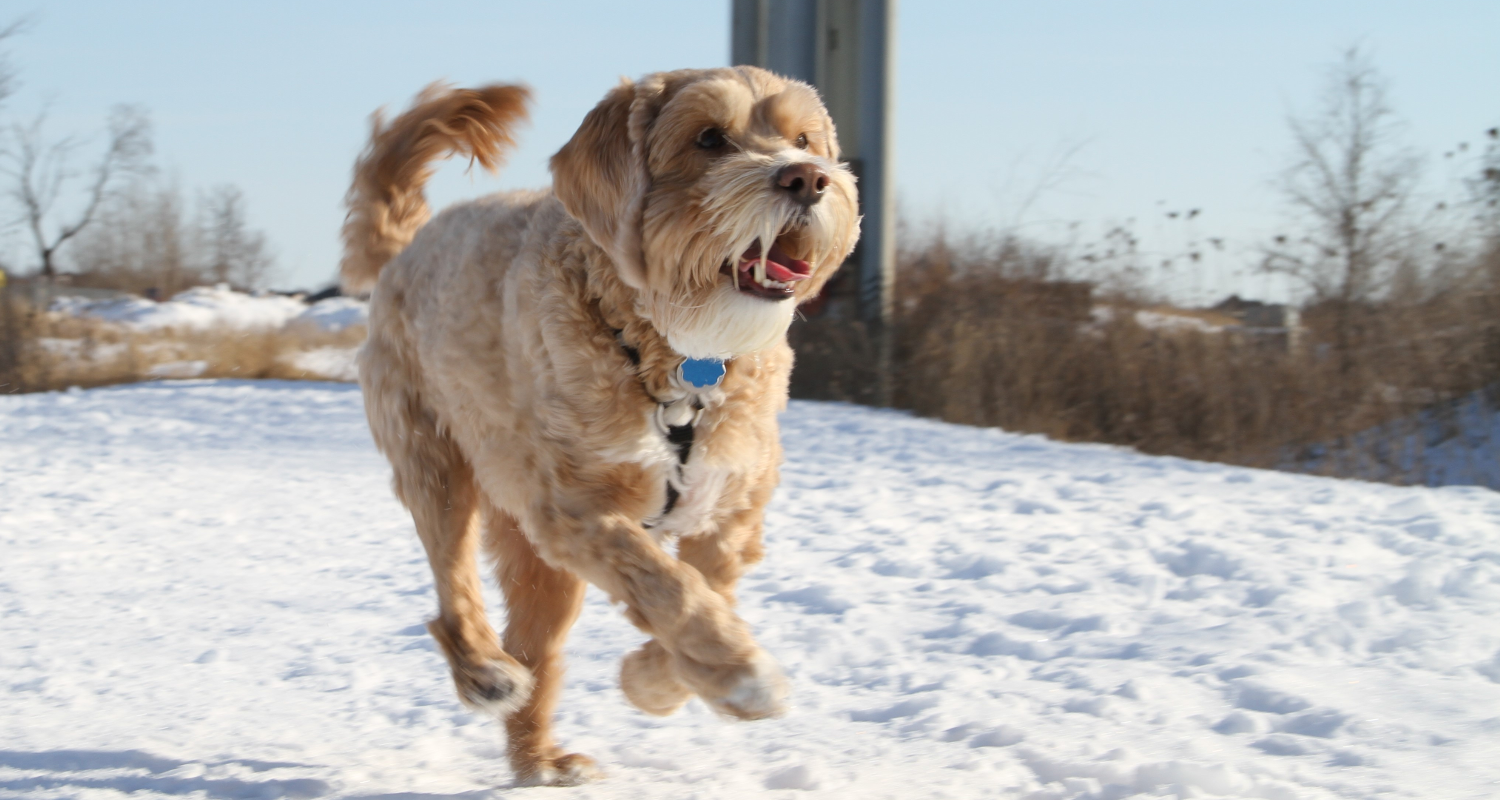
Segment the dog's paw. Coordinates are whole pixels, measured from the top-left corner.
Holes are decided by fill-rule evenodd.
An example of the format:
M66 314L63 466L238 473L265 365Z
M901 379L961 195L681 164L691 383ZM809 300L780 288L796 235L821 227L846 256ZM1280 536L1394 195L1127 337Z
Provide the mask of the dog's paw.
M553 757L544 758L528 764L515 766L516 786L578 786L601 778L605 775L593 759L583 754L572 753Z
M492 714L501 719L507 717L523 706L529 698L534 684L534 677L522 664L510 659L492 660L476 665L468 665L454 670L455 681L461 701L477 711Z
M781 716L785 711L785 702L790 690L779 666L767 653L757 648L746 662L732 667L725 665L714 667L693 663L679 655L676 664L679 673L699 686L697 693L714 710L723 715L743 720L755 720Z
M732 686L729 692L718 698L704 698L716 711L742 720L754 720L781 716L785 711L785 703L790 689L778 664L765 651L757 651L744 672Z
M692 695L692 691L673 675L670 664L671 656L657 641L651 640L637 650L629 654L622 660L620 678L621 689L630 703L641 711L658 716L670 715L680 709Z

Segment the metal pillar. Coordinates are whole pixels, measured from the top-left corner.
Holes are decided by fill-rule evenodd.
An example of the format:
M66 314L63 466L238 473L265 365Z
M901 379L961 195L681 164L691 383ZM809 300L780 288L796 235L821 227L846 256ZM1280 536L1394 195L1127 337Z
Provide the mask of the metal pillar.
M880 404L889 404L888 368L890 356L888 325L892 312L895 262L895 206L892 127L896 0L732 0L731 61L735 64L752 64L810 83L820 91L836 127L843 156L857 176L863 217L860 245L843 268L852 272L844 297L831 296L827 314L862 321L874 339L880 387L876 389Z

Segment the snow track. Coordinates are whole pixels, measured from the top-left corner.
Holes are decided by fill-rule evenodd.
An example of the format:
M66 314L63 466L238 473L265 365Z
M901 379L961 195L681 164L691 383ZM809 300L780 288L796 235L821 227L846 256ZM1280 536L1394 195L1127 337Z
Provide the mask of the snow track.
M1500 493L1479 489L1412 489L1232 468L961 427L844 405L796 403L782 420L788 465L768 518L767 559L742 581L741 612L789 673L795 709L783 720L725 723L695 701L673 718L651 719L626 706L617 686L618 659L644 639L594 592L574 633L558 731L565 744L599 758L609 778L578 789L510 789L496 723L460 709L423 621L435 607L424 557L365 428L357 389L344 385L200 381L0 398L0 796L26 798L486 797L649 798L799 797L906 798L1032 797L1491 798L1500 792Z

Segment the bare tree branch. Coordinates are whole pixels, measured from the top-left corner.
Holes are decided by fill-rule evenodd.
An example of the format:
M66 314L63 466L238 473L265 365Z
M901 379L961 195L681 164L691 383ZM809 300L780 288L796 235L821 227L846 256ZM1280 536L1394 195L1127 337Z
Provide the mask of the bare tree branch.
M61 246L76 236L94 221L100 208L122 179L145 171L152 148L149 120L144 111L133 106L118 106L110 113L108 145L97 164L84 175L73 170L69 163L80 143L69 137L47 144L43 131L45 116L38 116L31 125L15 124L10 131L10 144L0 151L0 171L10 182L9 193L22 209L21 221L31 233L43 276L48 279L55 276L55 254ZM56 204L75 178L87 178L81 193L81 207L70 220L49 224Z
M0 52L0 102L13 94L17 86L16 71L9 61L8 53ZM23 17L0 29L0 42L3 42L23 32L30 25L30 18Z
M203 215L199 225L205 260L204 267L208 276L216 282L230 284L243 289L260 289L274 267L264 233L248 229L243 192L235 186L226 184L215 187L200 201Z
M1399 124L1387 101L1385 81L1357 48L1349 50L1331 72L1319 110L1314 115L1289 120L1296 155L1278 185L1297 217L1303 231L1295 237L1280 237L1263 252L1262 270L1290 275L1308 287L1315 301L1360 302L1383 292L1402 258L1407 233L1404 229L1407 204L1419 175L1419 161L1396 143Z

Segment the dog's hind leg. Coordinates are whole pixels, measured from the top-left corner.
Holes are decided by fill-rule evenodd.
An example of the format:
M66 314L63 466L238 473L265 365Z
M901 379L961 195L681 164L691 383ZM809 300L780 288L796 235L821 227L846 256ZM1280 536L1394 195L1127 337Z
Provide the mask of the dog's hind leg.
M426 443L432 450L443 446L449 451L444 469L426 473L416 480L402 481L401 468L397 469L398 492L412 513L432 567L439 604L439 616L428 623L428 629L440 645L450 665L459 697L469 706L505 718L524 705L533 685L532 675L518 661L502 649L486 617L476 558L478 539L478 495L469 466L446 436Z
M440 613L427 626L447 657L459 697L466 705L504 717L524 704L533 684L529 671L502 649L486 617L477 562L479 494L468 461L411 388L411 375L401 367L398 350L377 333L371 335L362 358L361 378L372 435L393 466L395 492L410 512L432 568Z
M578 785L601 775L594 761L586 755L566 752L555 744L551 731L552 718L561 689L564 669L563 644L582 607L586 586L583 580L568 572L548 566L537 555L512 517L491 507L486 544L496 559L497 577L505 597L508 617L503 639L505 650L516 657L532 674L536 683L527 702L506 720L509 756L518 783L525 785Z

